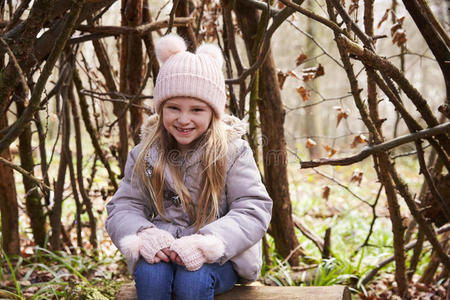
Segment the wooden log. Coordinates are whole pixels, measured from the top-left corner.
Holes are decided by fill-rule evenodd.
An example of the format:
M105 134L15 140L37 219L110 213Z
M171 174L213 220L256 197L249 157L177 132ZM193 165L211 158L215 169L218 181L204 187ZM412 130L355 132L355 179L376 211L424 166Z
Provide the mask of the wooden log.
M302 299L307 300L350 300L351 296L349 290L346 286L319 286L303 287L289 286L285 287L273 286L254 286L236 285L233 289L226 293L215 297L216 300L279 300L279 299L288 300ZM122 286L115 298L115 300L133 300L137 299L136 292L133 282Z

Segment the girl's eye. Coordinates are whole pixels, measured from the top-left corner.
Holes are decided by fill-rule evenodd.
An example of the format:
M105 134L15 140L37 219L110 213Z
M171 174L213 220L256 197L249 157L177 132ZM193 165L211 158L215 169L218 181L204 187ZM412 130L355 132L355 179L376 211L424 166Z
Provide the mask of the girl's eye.
M204 110L201 108L196 108L192 110L195 112L201 112Z
M178 107L174 106L167 106L168 109L173 110L178 110Z

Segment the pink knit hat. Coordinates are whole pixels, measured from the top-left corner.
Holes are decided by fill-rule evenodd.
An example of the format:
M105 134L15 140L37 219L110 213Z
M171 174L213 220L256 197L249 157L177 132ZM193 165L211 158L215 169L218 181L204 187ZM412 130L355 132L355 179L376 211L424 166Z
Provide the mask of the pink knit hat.
M223 116L226 99L225 88L225 83L222 71L223 58L220 49L216 46L212 44L202 44L197 50L195 54L187 51L185 41L179 36L175 34L170 34L159 39L155 45L155 52L162 65L159 71L154 89L154 100L156 111L159 111L161 105L164 101L174 97L191 97L199 99L209 104L219 117Z

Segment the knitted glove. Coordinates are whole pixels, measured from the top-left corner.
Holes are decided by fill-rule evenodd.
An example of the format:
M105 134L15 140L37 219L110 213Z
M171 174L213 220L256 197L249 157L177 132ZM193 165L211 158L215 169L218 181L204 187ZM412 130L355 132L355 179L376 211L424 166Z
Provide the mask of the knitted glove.
M194 234L194 235L187 236L174 240L169 249L179 254L178 255L183 262L187 270L191 271L195 271L201 268L204 263L214 263L225 253L225 247L222 241L215 236L209 235Z
M155 256L160 249L168 248L174 240L173 236L167 231L156 228L147 228L138 233L140 248L140 253L142 257L146 260L146 262L151 264L155 263Z

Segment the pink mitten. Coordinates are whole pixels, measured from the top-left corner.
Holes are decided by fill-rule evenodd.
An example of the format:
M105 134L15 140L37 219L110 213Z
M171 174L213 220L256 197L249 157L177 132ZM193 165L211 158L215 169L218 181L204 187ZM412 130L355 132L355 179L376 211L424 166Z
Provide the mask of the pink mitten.
M195 271L201 268L204 263L215 263L224 253L225 247L222 241L215 236L209 235L193 234L195 235L186 236L175 240L170 247L170 250L176 252L183 262L187 270L191 271Z
M169 247L174 240L173 236L167 231L156 228L147 228L138 233L140 248L140 254L147 262L151 264L155 263L155 257L156 253L162 249Z

